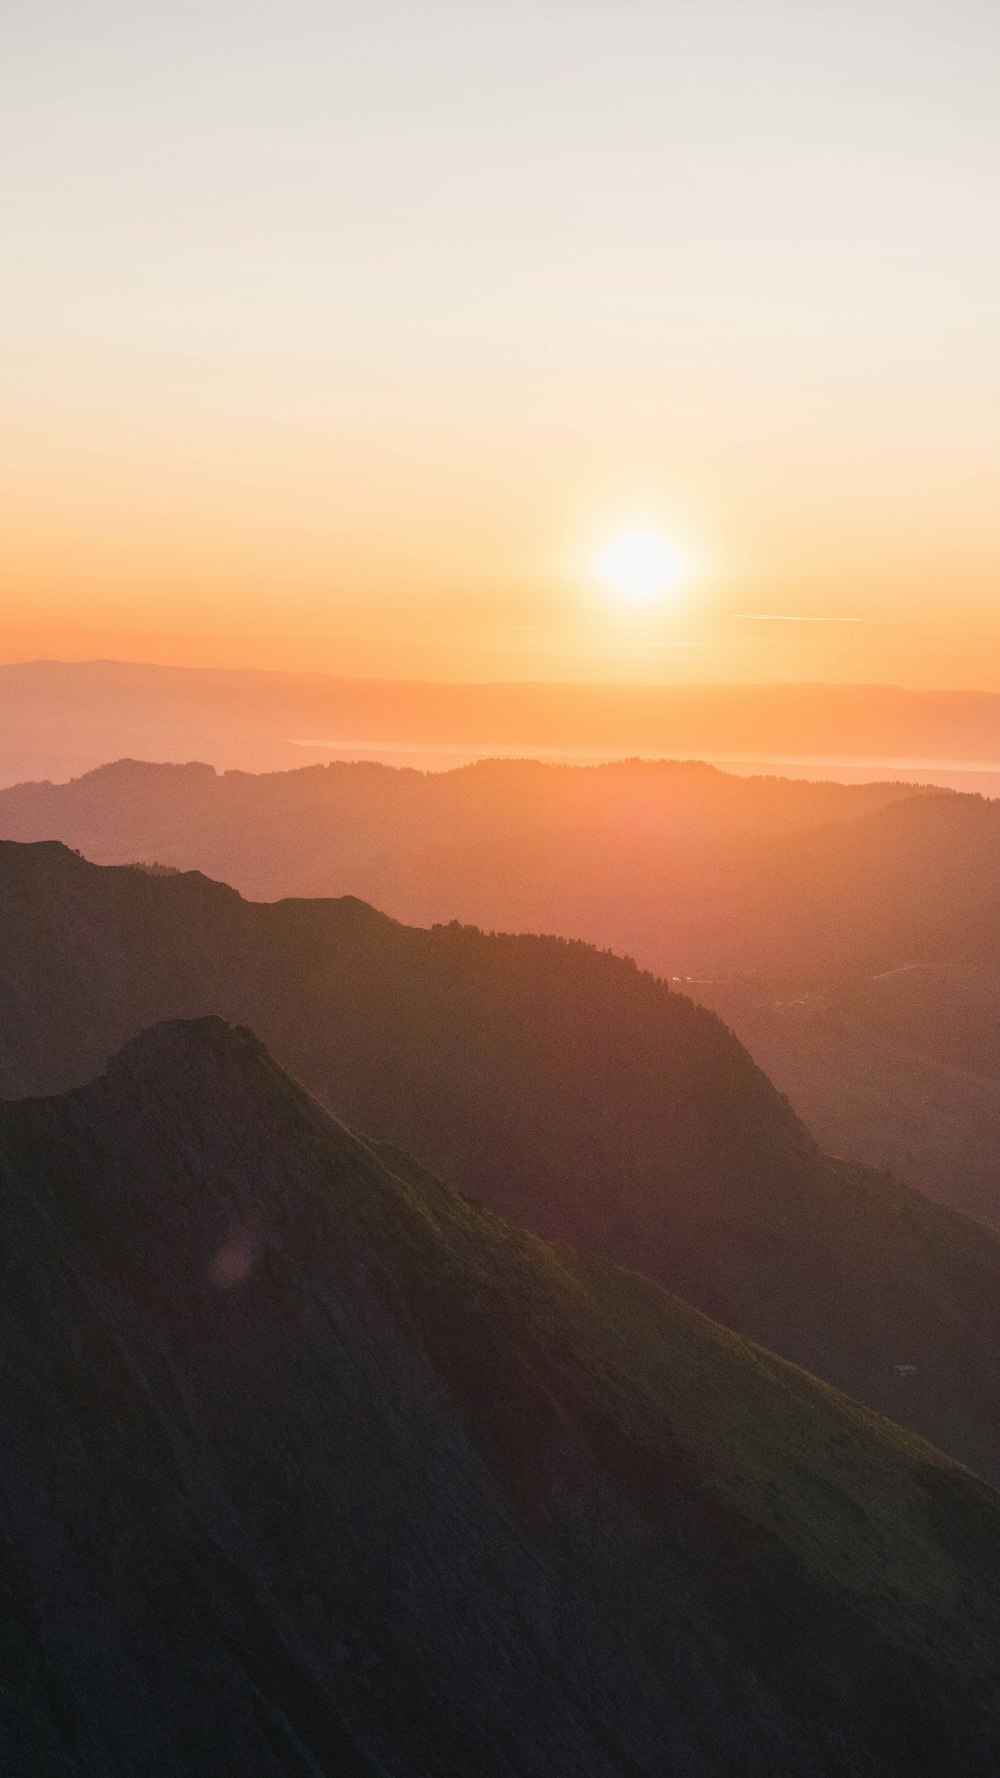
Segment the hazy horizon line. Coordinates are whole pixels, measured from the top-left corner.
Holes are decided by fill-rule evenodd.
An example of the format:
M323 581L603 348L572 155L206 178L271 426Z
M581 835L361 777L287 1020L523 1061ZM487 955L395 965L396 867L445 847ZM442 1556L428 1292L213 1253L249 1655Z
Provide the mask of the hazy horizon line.
M705 680L645 681L539 678L535 679L437 679L341 674L320 669L192 664L103 656L69 659L57 656L38 656L25 659L0 659L0 671L52 667L69 669L114 668L205 676L226 675L235 677L317 681L364 686L454 687L465 690L532 689L564 689L625 694L701 691L726 692L756 692L810 690L835 690L847 692L889 692L909 697L943 697L1000 700L1000 688L905 684L900 681L843 679Z

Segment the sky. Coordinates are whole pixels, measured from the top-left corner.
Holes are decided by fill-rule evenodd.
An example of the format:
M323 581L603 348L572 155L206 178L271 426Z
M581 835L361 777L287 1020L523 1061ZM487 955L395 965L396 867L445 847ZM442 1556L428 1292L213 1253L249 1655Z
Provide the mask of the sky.
M0 659L107 657L419 678L621 681L840 679L1000 689L1000 14L994 0L442 0L89 2L13 0L0 24L0 348ZM601 576L617 538L654 533L684 565L676 583L638 604Z

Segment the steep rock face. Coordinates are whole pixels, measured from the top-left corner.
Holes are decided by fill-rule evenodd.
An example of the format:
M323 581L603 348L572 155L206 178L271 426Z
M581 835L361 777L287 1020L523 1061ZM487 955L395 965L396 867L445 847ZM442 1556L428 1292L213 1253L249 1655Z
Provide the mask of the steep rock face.
M196 874L165 878L91 865L57 845L0 845L0 1087L9 1096L61 1089L91 1077L122 1042L158 1019L215 1013L252 1028L331 1110L533 1230L642 1270L702 1308L914 1428L993 1479L1000 1476L1000 1238L875 1174L823 1161L800 1122L719 1020L620 959L554 939L490 937L469 928L407 929L355 901L254 904Z
M1000 1629L1000 1506L991 1492L937 1453L766 1353L724 1332L642 1280L540 1245L439 1185L402 1156L352 1136L278 1071L256 1040L211 1021L161 1027L130 1044L102 1078L63 1097L0 1107L0 1335L4 1360L0 1525L4 1610L0 1763L9 1774L310 1775L328 1778L632 1778L855 1774L994 1773L1000 1754L996 1651Z

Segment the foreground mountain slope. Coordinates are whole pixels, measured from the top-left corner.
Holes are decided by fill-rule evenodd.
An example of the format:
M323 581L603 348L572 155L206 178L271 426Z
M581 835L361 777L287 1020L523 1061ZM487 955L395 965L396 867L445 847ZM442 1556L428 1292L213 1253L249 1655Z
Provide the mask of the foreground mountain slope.
M256 1040L211 1021L160 1027L127 1046L102 1078L61 1098L0 1106L5 1405L0 1483L4 1608L0 1758L4 1772L170 1778L300 1774L336 1778L621 1778L991 1774L999 1761L1000 1501L938 1453L632 1276L543 1247L332 1120L276 1068Z
M334 1113L413 1154L420 1163L536 1232L640 1269L698 1306L922 1433L993 1480L1000 1479L1000 1238L879 1175L825 1160L789 1108L718 1019L620 959L553 939L495 937L468 928L407 929L355 901L253 904L199 876L151 877L138 870L95 867L57 845L0 845L0 1087L7 1097L64 1089L93 1075L121 1043L158 1019L216 1013L253 1029Z

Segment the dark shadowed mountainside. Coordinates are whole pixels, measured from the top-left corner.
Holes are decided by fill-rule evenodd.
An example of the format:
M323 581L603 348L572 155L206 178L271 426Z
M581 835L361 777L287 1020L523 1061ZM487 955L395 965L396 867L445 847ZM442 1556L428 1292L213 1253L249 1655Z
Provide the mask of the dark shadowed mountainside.
M519 1234L391 1152L340 1127L276 1068L254 1038L210 1020L157 1028L127 1046L102 1078L63 1097L0 1107L1 1313L5 1384L0 1540L4 1596L0 1765L11 1778L136 1778L567 1778L938 1778L944 1771L989 1778L1000 1760L1000 1501L940 1454L639 1279Z
M58 845L0 844L0 1089L8 1096L61 1090L90 1078L121 1043L158 1019L215 1013L251 1027L330 1109L539 1233L639 1268L710 1313L907 1424L992 1478L1000 1476L1000 1238L878 1173L825 1160L788 1106L719 1019L620 958L552 938L487 936L471 928L408 929L354 900L254 904L196 874L153 876L137 869L96 867Z

